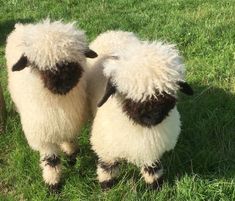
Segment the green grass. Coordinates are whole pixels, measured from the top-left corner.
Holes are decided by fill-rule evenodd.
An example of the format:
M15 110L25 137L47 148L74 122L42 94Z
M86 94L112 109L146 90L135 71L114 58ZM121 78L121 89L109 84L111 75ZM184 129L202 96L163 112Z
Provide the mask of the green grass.
M0 0L0 74L8 109L7 132L0 136L0 200L83 200L163 200L172 201L223 200L230 201L235 200L235 66L235 5L234 0L152 0L148 1L138 0L99 1L95 0L49 0ZM96 159L90 148L88 139L89 131L89 126L85 127L79 142L81 149L81 154L74 168L67 167L66 163L63 159L63 178L64 186L60 195L49 195L42 179L39 164L39 154L30 149L23 134L20 123L19 116L13 111L11 101L7 90L6 65L4 55L5 40L16 22L35 22L48 16L53 19L62 19L66 21L79 20L79 26L85 30L90 41L100 33L109 29L120 29L134 32L143 39L160 39L176 43L185 59L187 70L187 81L192 84L196 94L192 97L181 96L178 105L182 118L182 132L175 150L164 155L163 162L165 169L165 184L160 192L146 190L144 182L140 179L139 170L133 165L122 163L121 172L118 185L108 192L102 192L96 181L95 166Z

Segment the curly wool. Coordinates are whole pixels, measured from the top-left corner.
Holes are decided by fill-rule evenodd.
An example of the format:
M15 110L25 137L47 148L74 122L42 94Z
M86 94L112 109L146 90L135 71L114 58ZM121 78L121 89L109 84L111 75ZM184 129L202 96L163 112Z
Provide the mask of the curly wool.
M151 166L155 161L160 159L165 152L169 151L175 147L180 131L180 117L176 107L170 111L169 115L165 118L163 122L154 127L146 128L132 122L125 113L123 113L119 103L115 97L113 97L103 105L97 112L93 123L90 141L93 149L100 159L104 161L113 161L123 159L140 167L145 166Z
M133 122L123 111L122 105L119 98L120 94L126 98L137 102L146 100L150 96L155 96L156 92L164 94L165 93L175 97L178 89L177 81L183 80L184 74L184 66L178 52L173 45L156 42L151 43L146 41L141 41L133 34L126 32L116 31L112 31L99 35L91 44L91 48L97 51L100 56L93 61L88 63L90 66L88 83L89 87L89 97L94 119L90 141L93 149L101 160L107 162L112 162L116 160L124 159L139 166L151 166L155 161L160 159L164 152L171 150L175 147L181 128L180 116L176 107L172 109L162 122L154 126L148 127L144 127ZM108 79L115 85L117 93L112 96L99 108L95 107L104 94L106 84Z
M76 30L73 23L65 24L60 21L54 22L47 20L37 24L17 24L12 33L8 36L6 48L6 56L8 71L8 86L12 100L15 104L20 115L23 129L29 144L32 148L41 152L57 153L58 151L56 146L65 141L73 140L80 130L87 118L87 110L86 83L83 75L77 84L69 92L64 95L55 94L45 87L39 70L52 70L54 64L59 63L64 60L79 63L85 72L86 68L86 61L84 52L87 47L83 31ZM12 72L12 67L18 60L24 53L32 63L37 65L37 69L32 64L20 71Z
M96 111L97 107L97 103L101 98L101 97L104 93L105 85L107 80L104 75L102 70L104 66L104 62L111 59L111 60L116 59L118 58L116 57L111 56L114 55L116 51L124 49L129 45L133 45L140 42L139 40L134 33L130 32L122 31L108 31L101 34L90 44L90 48L95 50L97 52L98 56L97 58L93 59L88 59L87 84L88 82L88 94L91 111L92 115L94 115Z
M145 101L149 97L155 96L156 91L161 94L164 92L171 95L176 96L176 93L179 87L177 81L183 80L184 76L184 66L182 63L182 59L179 55L174 45L167 44L160 42L148 42L144 41L141 43L137 43L129 45L124 49L119 50L115 52L115 56L119 59L108 59L104 64L104 72L105 76L111 78L112 82L117 86L117 90L121 93L125 94L127 99L129 98L135 101Z
M28 57L29 61L33 62L41 70L49 70L55 68L56 63L65 61L69 62L78 61L76 60L83 61L84 57L80 52L84 52L87 48L86 39L84 32L76 29L75 26L75 22L65 24L60 21L52 22L48 19L36 24L29 24L25 25L21 24L15 24L15 32L18 32L21 36L20 35L21 40L19 44L21 48L23 53Z

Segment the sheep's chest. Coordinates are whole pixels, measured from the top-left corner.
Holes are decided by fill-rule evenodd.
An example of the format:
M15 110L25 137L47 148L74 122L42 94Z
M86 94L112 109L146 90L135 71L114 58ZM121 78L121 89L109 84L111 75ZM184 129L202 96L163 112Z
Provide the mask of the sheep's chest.
M98 154L101 157L107 160L122 158L140 166L146 164L150 164L161 157L164 152L173 149L177 141L178 136L180 132L180 119L179 114L176 108L172 109L167 117L161 123L156 126L148 128L133 123L124 113L120 111L120 108L113 105L108 102L104 108L100 108L95 119L93 126L91 141L93 148Z
M21 120L24 132L29 142L54 142L61 143L61 141L72 139L78 133L87 117L87 109L86 104L87 104L85 88L85 82L82 78L78 85L71 90L68 94L64 95L57 95L52 93L44 87L40 79L35 79L30 73L26 71L21 73L13 75L16 77L21 76L20 79L14 79L17 81L11 83L10 87L9 85L10 90L21 91L20 96L14 96L15 93L13 93L13 99L21 117ZM30 80L32 85L27 85L26 80ZM23 75L28 79L21 79Z

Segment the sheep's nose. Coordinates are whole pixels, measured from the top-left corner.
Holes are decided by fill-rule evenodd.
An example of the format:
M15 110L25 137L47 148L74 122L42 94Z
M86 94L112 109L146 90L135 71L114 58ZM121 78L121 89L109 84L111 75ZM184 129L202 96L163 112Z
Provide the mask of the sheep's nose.
M163 119L159 113L153 113L155 114L147 113L149 114L142 115L141 118L140 117L142 123L147 126L152 126L156 125L162 121Z

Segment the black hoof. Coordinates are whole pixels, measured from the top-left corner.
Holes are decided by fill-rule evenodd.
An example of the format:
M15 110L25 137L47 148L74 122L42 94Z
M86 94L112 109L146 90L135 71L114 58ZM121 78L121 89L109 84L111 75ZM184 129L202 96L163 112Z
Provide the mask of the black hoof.
M61 191L62 186L61 183L57 183L57 184L48 185L49 192L53 194L59 194Z
M76 159L79 152L80 151L76 151L76 152L69 156L68 157L67 162L69 166L74 166L76 163L77 159Z
M106 181L100 182L100 187L101 185L102 190L108 190L112 188L116 183L117 181L114 179L110 180L108 180Z
M151 184L148 184L149 189L158 191L161 190L163 183L163 177L160 177L159 179L155 181Z
M45 156L42 160L44 163L45 161L47 166L48 165L52 167L54 167L58 165L59 163L60 165L60 158L54 154L53 154L49 156Z

